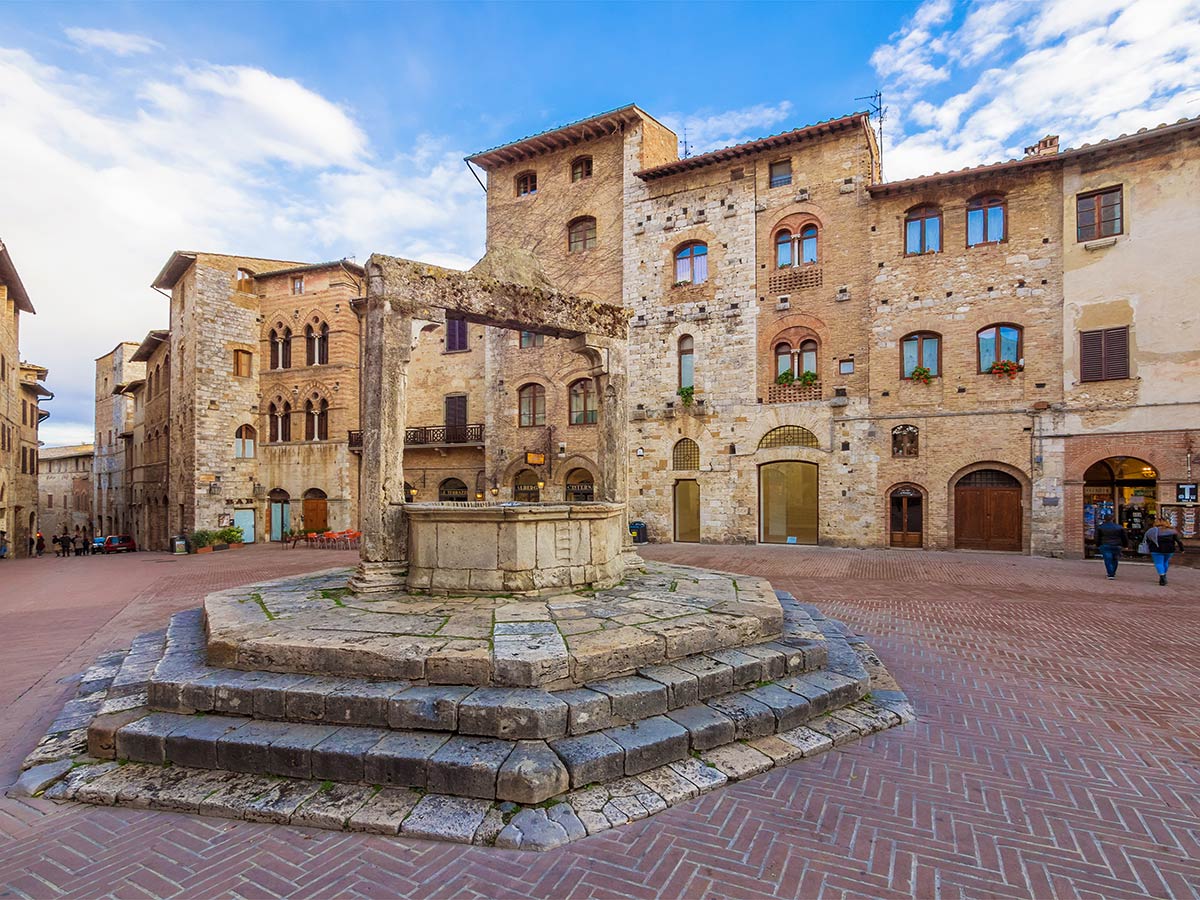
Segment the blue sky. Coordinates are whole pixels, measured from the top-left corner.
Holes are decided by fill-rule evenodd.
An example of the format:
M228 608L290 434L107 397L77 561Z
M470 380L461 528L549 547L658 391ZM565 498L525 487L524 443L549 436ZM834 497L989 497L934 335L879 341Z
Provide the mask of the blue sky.
M461 160L463 155L632 101L688 136L698 152L864 108L855 98L881 87L888 107L885 177L892 179L1006 158L1049 131L1069 146L1200 113L1200 0L985 0L972 4L929 0L893 3L293 4L1 4L0 18L0 231L40 313L27 321L22 355L51 367L52 415L42 435L49 444L90 437L93 358L166 323L166 301L146 287L172 250L185 248L315 260L383 251L465 268L483 252L483 196Z

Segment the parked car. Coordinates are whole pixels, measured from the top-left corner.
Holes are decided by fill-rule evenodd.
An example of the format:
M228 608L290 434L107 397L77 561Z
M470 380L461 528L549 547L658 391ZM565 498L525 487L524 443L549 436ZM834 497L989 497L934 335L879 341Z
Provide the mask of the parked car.
M105 537L97 536L92 538L91 545L91 553L96 554L104 552Z
M137 550L136 541L129 535L109 535L104 540L101 550L104 554L116 552L133 552Z

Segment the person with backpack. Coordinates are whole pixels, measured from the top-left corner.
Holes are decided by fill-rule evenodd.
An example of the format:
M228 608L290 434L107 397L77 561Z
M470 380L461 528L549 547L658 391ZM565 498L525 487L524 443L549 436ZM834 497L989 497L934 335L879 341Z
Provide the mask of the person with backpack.
M1096 535L1099 554L1103 559L1108 580L1114 580L1116 575L1122 550L1128 546L1128 537L1125 529L1121 525L1116 524L1112 515L1106 515L1102 523L1097 529Z
M1177 552L1183 552L1184 547L1178 534L1169 521L1160 518L1156 520L1154 526L1145 532L1144 538L1159 577L1159 584L1163 586L1167 585L1167 574L1172 555Z

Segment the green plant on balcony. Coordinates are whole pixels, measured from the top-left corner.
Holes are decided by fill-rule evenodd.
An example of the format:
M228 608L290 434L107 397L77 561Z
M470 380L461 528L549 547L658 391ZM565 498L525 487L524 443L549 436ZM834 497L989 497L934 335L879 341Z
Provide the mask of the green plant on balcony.
M686 387L682 387L677 390L677 394L681 399L683 406L690 407L694 401L694 394L695 390L694 386L688 386Z
M800 375L796 380L801 387L812 387L818 380L818 376L816 372L809 370L807 370Z
M792 371L789 369L779 374L778 374L775 380L776 384L780 385L789 386L795 382L795 377Z
M914 382L922 383L928 385L931 381L933 377L933 373L930 368L922 366L917 366L912 369L909 377Z
M995 362L986 370L988 374L993 374L999 377L1007 377L1014 380L1022 368L1016 361L1008 360L999 360Z

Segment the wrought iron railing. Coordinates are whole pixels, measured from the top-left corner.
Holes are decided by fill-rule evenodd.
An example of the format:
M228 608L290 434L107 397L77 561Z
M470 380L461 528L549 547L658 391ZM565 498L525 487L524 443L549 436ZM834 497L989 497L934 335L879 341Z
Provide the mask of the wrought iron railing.
M352 430L348 432L348 445L351 450L361 450L363 443L363 434L361 430Z
M479 424L452 426L422 426L406 428L405 444L411 446L453 444L484 444L484 424Z

